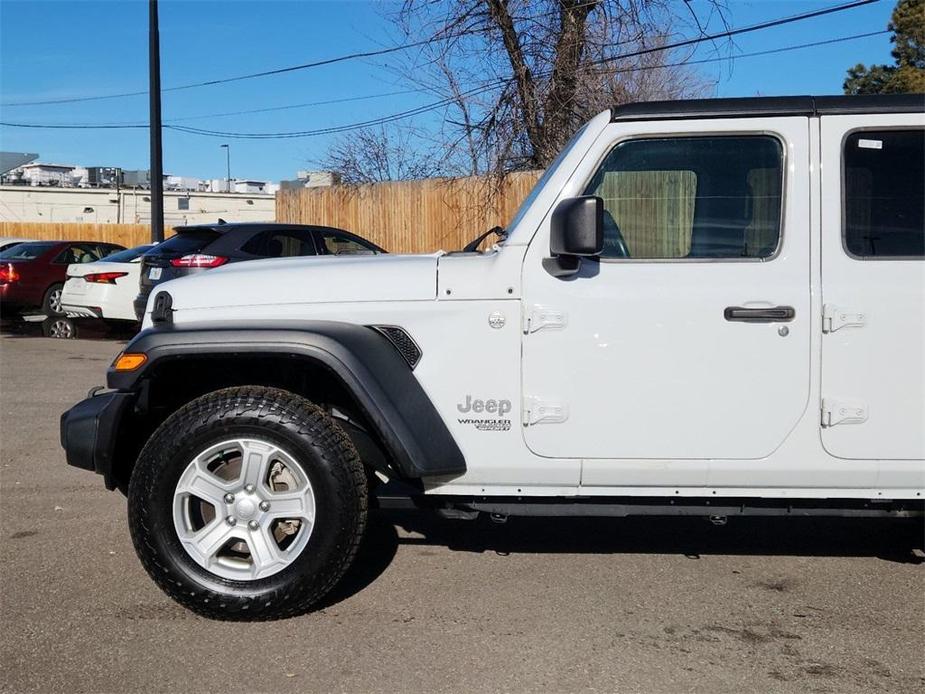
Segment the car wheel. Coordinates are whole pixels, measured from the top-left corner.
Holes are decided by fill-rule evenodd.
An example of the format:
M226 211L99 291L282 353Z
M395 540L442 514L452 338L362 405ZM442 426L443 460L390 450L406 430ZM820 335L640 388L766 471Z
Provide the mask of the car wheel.
M42 312L48 316L52 316L65 315L61 309L61 301L63 290L63 284L55 284L48 288L44 296L42 307Z
M129 523L135 549L150 576L173 600L206 617L233 620L256 620L282 618L305 612L334 586L352 562L365 527L368 507L365 471L352 442L330 416L306 399L282 390L255 386L224 389L196 399L170 416L153 434L141 452L129 483L128 503Z
M78 335L77 326L73 321L64 316L52 316L44 320L42 324L43 333L45 337L61 339L76 339Z

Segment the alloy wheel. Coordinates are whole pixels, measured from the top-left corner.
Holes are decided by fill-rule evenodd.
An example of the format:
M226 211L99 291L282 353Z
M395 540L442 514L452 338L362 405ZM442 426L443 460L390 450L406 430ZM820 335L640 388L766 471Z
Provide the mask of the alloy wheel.
M48 329L48 335L53 338L64 339L70 339L75 336L73 324L68 320L62 318L53 321Z
M243 438L223 442L209 447L193 459L180 476L173 498L173 520L178 539L186 552L199 566L222 578L245 581L266 578L286 568L301 554L308 542L315 521L315 500L311 484L302 466L286 451L272 443L256 439Z
M50 295L49 300L49 305L53 312L57 313L61 312L63 290L60 288L53 290Z

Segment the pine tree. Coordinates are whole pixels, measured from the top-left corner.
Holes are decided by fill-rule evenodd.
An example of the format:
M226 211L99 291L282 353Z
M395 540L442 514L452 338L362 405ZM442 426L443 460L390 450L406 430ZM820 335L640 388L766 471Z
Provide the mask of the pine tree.
M843 86L845 94L921 93L925 92L925 0L899 0L892 14L891 21L887 28L894 33L890 40L894 45L892 54L896 65L873 65L869 67L859 64L849 70Z

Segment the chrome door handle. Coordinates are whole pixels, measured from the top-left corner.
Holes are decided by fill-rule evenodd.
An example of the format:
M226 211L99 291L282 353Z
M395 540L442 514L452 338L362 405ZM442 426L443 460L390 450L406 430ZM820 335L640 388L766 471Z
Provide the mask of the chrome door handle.
M727 321L758 323L789 322L793 320L796 314L795 309L789 306L784 306L753 308L730 306L725 309L724 316Z

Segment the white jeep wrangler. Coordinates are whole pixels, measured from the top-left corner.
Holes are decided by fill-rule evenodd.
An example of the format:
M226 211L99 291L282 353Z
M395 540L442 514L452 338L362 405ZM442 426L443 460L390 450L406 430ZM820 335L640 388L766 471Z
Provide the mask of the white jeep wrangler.
M237 264L164 284L149 302L144 327L108 370L108 391L94 393L62 416L62 441L70 464L101 473L108 488L126 491L133 544L152 578L173 598L204 615L229 619L280 617L305 611L336 583L353 559L371 503L396 499L395 482L415 506L462 518L483 512L504 515L759 514L918 515L925 491L925 97L791 97L635 104L599 114L584 126L549 167L495 246L487 251L426 255L280 259Z

